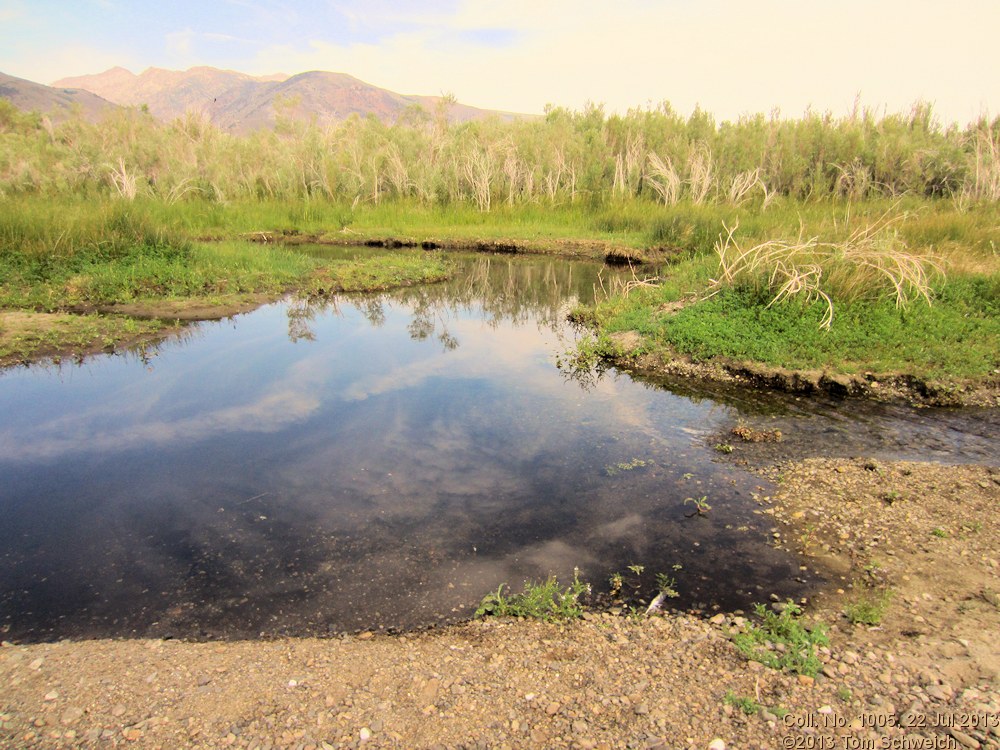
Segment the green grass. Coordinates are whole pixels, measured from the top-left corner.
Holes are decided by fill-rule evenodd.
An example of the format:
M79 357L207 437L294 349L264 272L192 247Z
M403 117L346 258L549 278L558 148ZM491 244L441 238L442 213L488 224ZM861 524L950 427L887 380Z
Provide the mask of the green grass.
M763 706L752 698L738 696L731 691L727 691L724 699L725 703L741 710L744 714L749 716L757 714Z
M740 279L729 285L714 284L720 273L718 257L706 250L660 271L661 278L655 285L641 286L624 295L620 289L595 310L581 312L578 317L595 325L605 354L613 354L608 334L635 330L644 336L636 351L623 354L661 351L667 357L680 353L700 362L719 357L794 369L809 369L848 373L904 374L940 381L990 378L1000 366L1000 263L990 248L1000 233L995 224L990 231L984 225L997 218L995 209L984 208L979 214L948 211L940 204L927 204L927 211L915 213L914 223L904 220L895 227L894 242L919 254L934 254L946 272L927 278L927 300L919 293L900 304L891 283L879 288L875 280L851 280L848 269L831 253L839 285L827 289L828 299L790 296L775 302L776 289L765 278ZM842 209L828 207L825 217L814 206L804 211L810 216L809 233L833 243L850 235L843 221L836 221ZM968 235L970 244L961 249L925 244L934 227L949 223L956 236ZM785 220L777 219L769 231L758 226L744 235L745 248L759 241L764 230L783 236ZM860 213L873 222L884 205L869 204ZM911 234L910 245L899 238ZM823 326L832 310L828 330ZM852 222L862 221L855 211ZM677 310L679 300L688 304ZM869 273L866 265L858 273Z
M372 252L362 260L330 260L274 245L232 240L208 243L192 241L174 226L165 228L149 203L68 200L51 204L36 200L19 199L5 203L0 213L0 310L40 313L86 313L126 304L152 315L162 314L162 303L194 304L224 309L294 290L310 295L376 290L441 280L451 272L448 264L440 255L418 252L409 255ZM105 347L147 334L160 324L123 317L81 315L77 318L38 315L32 319L9 317L5 331L0 329L0 358L18 362L40 353L71 352Z
M875 589L862 585L852 599L845 605L844 612L849 621L853 624L862 624L872 626L876 626L880 624L887 610L892 597L892 592L887 589Z
M279 246L234 240L209 243L191 241L175 227L164 228L151 204L131 204L117 201L89 204L73 201L52 208L37 201L21 200L0 212L0 307L11 309L63 310L81 307L152 300L200 298L213 301L236 295L276 293L300 286L311 292L360 291L438 280L447 275L447 266L440 256L425 254L402 256L374 252L364 261L328 261Z
M137 320L121 316L89 315L69 315L24 314L6 315L0 312L0 363L6 364L27 361L34 357L59 354L77 355L96 350L115 347L119 342L155 334L165 329L164 323L154 320Z
M820 624L814 625L812 629L807 629L799 619L801 609L789 601L780 613L776 613L764 605L758 604L755 609L757 615L761 620L761 625L749 625L746 630L733 636L732 642L747 658L764 664L769 667L815 677L823 666L816 652L818 647L829 645L825 627Z
M373 254L363 260L346 261L342 260L326 262L312 276L303 288L303 292L313 295L323 295L341 292L356 292L373 291L439 281L449 277L450 267L445 257L439 254L420 253L411 255L385 254Z
M581 596L590 591L590 586L574 575L573 583L563 589L554 575L543 582L525 582L522 592L515 594L510 593L506 583L499 586L496 592L488 594L482 601L475 614L477 618L486 616L511 617L520 617L550 621L580 618L583 614L583 608L580 602Z
M581 343L580 362L611 353L608 334L637 330L643 337L636 353L682 354L701 361L719 357L780 367L849 373L904 374L937 381L990 378L996 375L1000 345L1000 207L987 201L962 207L949 200L796 201L781 196L765 209L753 203L737 206L721 203L661 205L645 198L614 200L580 199L553 205L534 203L501 204L484 213L469 203L431 204L406 199L356 204L327 200L212 200L193 194L180 201L95 199L67 194L55 200L21 196L7 199L0 211L0 307L9 309L72 310L160 299L216 300L299 288L314 294L388 287L437 280L448 273L442 259L422 253L392 255L373 251L365 262L327 261L270 244L251 244L237 239L263 232L308 235L339 241L393 238L456 243L513 242L537 252L574 252L600 257L615 247L641 254L656 246L675 250L674 263L636 270L637 278L655 274L659 280L625 294L619 289L599 308L577 316L597 326L598 340ZM802 235L837 244L889 212L903 218L892 224L894 245L940 258L947 275L929 280L930 306L919 297L899 307L889 294L831 295L834 315L827 331L820 328L831 307L820 299L789 298L773 304L774 287L751 277L724 287L712 286L721 269L712 247L727 226L737 225L742 246ZM225 242L198 242L205 236Z

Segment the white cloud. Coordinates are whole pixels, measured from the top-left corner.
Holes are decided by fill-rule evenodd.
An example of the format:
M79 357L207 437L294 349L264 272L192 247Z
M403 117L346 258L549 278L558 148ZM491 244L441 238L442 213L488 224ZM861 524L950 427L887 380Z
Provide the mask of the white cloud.
M140 398L129 402L130 419L123 425L110 429L95 428L95 421L100 422L101 406L56 418L38 427L35 440L26 441L12 431L0 434L0 452L7 460L27 460L50 459L63 455L85 452L108 453L143 446L169 446L184 442L193 442L233 432L266 433L280 431L312 416L322 405L314 390L323 380L322 370L307 358L290 367L285 379L274 387L245 402L207 410L196 415L173 420L155 415L153 400Z
M890 111L905 109L918 98L936 102L942 116L959 119L974 118L986 98L998 96L985 79L1000 66L1000 50L988 37L1000 23L1000 5L972 0L950 5L892 0L873 4L856 0L834 3L806 3L777 0L751 4L729 0L702 3L625 0L614 5L556 0L545 3L514 0L503 4L464 2L453 14L436 13L375 44L335 44L316 38L299 50L284 46L261 52L254 71L324 69L348 72L371 83L406 93L454 92L461 102L496 108L539 113L547 102L579 109L589 99L617 111L667 100L683 113L699 104L722 119L778 107L788 116L800 115L808 105L844 114L860 92L864 104L887 105ZM456 32L507 28L514 32L514 48L480 45ZM970 12L979 16L970 24Z
M197 35L190 27L183 30L166 34L164 38L166 49L170 54L185 58L190 57L194 51L194 41Z

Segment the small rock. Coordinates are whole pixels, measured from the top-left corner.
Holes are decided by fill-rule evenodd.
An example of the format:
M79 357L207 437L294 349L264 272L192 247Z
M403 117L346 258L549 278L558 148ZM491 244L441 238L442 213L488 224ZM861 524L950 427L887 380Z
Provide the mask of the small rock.
M726 750L726 745L724 741L720 738L714 738L709 744L707 750Z
M59 694L54 690L47 693L44 697L44 701L53 701L57 699Z
M929 697L938 701L943 702L947 701L950 697L947 691L943 687L936 684L933 684L926 686L925 691Z
M372 731L367 727L362 727L359 732L359 738L361 742L365 742L369 741L372 737Z
M76 722L84 715L84 711L77 707L68 707L62 714L59 721L64 725L70 725Z
M576 734L585 734L589 730L589 726L585 721L581 720L577 720L572 723L572 731Z

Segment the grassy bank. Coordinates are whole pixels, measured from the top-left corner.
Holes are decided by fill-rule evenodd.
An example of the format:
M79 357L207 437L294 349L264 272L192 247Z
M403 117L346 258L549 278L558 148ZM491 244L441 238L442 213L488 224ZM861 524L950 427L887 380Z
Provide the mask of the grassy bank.
M78 353L111 348L123 342L145 338L178 319L220 317L297 289L310 295L379 289L438 280L448 275L445 262L432 255L401 257L374 253L364 261L322 260L279 247L232 240L213 243L194 242L156 214L154 206L117 201L47 201L19 199L6 202L0 221L0 362L16 362L47 354Z
M696 250L688 248L680 262L662 272L659 279L615 289L596 309L576 311L579 318L593 324L597 337L582 344L582 357L607 356L620 362L640 358L647 368L682 358L695 364L724 365L731 370L757 365L851 376L869 381L904 376L952 393L970 383L996 385L1000 368L1000 264L996 250L1000 237L996 204L965 212L939 202L858 206L814 205L797 212L798 226L764 215L719 220L733 231L718 231L713 242Z
M1000 205L989 201L965 205L953 200L801 201L778 197L767 205L681 202L670 206L648 200L502 206L485 213L466 203L447 207L404 200L376 204L314 200L210 201L194 197L181 201L63 198L56 202L21 196L7 201L0 217L0 307L7 310L43 312L128 313L149 318L211 317L211 310L234 310L294 288L311 294L378 289L439 279L446 272L441 261L430 254L395 254L373 250L364 262L324 261L272 243L272 239L357 243L385 240L455 246L476 244L604 258L614 253L654 261L636 275L658 274L657 281L612 289L603 305L578 314L595 325L597 340L583 343L584 354L627 360L642 356L644 367L684 359L697 363L744 363L873 379L904 375L954 390L969 382L995 384L999 367ZM115 341L114 326L96 338ZM18 354L7 333L7 350Z

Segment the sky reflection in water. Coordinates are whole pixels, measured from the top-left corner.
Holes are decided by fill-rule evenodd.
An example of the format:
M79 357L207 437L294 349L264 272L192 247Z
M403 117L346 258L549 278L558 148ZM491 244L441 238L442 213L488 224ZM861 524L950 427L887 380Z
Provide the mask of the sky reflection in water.
M554 363L575 335L564 322L567 303L592 296L598 266L547 259L470 256L454 282L371 297L341 298L319 306L285 301L223 323L204 324L183 342L166 344L148 365L132 357L97 357L78 367L7 371L0 380L0 474L0 626L19 639L94 636L246 637L261 634L321 634L344 629L415 627L467 615L489 589L555 573L566 580L578 566L583 578L599 583L631 564L645 564L648 574L676 571L683 604L737 606L805 591L796 559L768 545L770 524L754 513L760 480L718 459L711 435L733 422L737 411L708 399L681 396L613 374L582 383L561 373ZM708 516L689 518L685 498L706 496L714 508ZM627 471L612 468L638 460L646 463Z

